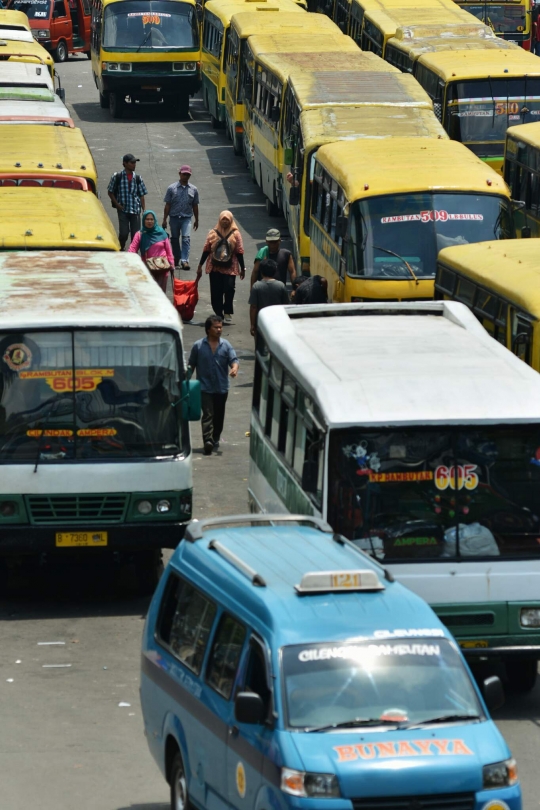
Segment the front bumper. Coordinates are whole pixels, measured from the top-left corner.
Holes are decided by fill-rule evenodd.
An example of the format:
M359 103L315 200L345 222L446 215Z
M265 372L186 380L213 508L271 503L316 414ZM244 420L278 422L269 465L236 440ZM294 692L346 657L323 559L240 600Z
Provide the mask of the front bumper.
M103 93L122 93L126 95L134 95L138 97L156 95L169 95L181 93L193 94L197 92L201 84L198 73L187 75L179 73L174 75L130 73L112 72L114 73L102 72L102 78Z
M118 525L60 526L35 527L30 525L16 526L8 526L0 528L0 556L11 556L50 553L66 554L75 549L56 548L56 532L107 532L107 547L94 548L86 547L76 549L77 551L90 554L105 550L116 552L166 548L175 549L183 538L186 524L179 522L166 522L153 521L148 523L126 523Z

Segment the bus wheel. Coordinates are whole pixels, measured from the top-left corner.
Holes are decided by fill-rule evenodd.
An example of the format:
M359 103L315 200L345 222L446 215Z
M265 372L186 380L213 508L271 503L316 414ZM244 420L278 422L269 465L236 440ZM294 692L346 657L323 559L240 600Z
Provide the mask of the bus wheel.
M534 687L536 682L537 676L538 663L536 659L522 658L519 657L506 660L506 671L510 687L515 691L522 693L531 691Z
M182 758L179 752L175 756L172 763L169 780L171 793L171 810L189 810L190 806L189 798L187 790L187 782Z
M68 57L68 49L64 40L60 40L56 49L54 52L54 61L61 63L67 61Z
M213 129L218 129L220 125L220 123L217 118L216 118L212 115L210 115L211 125Z
M124 104L124 97L116 93L111 92L109 95L109 107L110 113L113 118L118 119L122 117L123 110Z
M189 95L190 94L186 93L178 97L177 106L177 112L178 116L182 119L189 119Z
M233 150L235 155L237 156L241 156L245 153L241 144L239 145L238 141L235 135L234 134L232 139L233 143Z
M155 589L163 571L161 550L147 550L134 553L134 557L137 588L137 593L141 596L151 595Z
M274 217L279 216L280 211L279 210L279 206L272 201L267 197L265 203L266 207L266 211L269 217Z
M89 59L91 59L91 52L90 50L86 50L82 52L86 55L86 57Z
M110 104L110 102L109 98L110 94L107 93L103 94L99 91L99 99L100 107L103 109L108 109Z

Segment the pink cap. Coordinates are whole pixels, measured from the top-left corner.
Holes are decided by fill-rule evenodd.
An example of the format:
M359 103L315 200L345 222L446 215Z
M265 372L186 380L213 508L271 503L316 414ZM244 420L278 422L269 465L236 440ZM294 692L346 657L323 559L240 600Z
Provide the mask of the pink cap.
M190 166L186 164L181 166L179 172L182 173L188 173L190 176L192 173L192 171Z

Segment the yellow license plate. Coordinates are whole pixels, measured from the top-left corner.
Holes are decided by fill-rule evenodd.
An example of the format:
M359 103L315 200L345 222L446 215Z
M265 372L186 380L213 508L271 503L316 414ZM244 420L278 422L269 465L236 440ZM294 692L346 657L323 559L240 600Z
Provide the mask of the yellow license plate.
M459 641L459 646L464 649L468 649L487 648L488 646L488 641L484 640L473 640L471 641Z
M56 547L79 547L102 546L107 546L108 542L108 532L56 532Z

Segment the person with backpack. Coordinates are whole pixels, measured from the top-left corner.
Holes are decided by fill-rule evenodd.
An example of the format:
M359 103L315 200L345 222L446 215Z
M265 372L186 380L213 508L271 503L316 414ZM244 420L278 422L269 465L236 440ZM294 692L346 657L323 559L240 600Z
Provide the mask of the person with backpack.
M141 211L145 211L145 197L148 192L141 176L135 173L136 163L140 161L130 153L126 153L123 158L124 169L120 172L115 172L111 177L108 187L108 193L112 206L117 209L119 224L119 238L121 250L124 250L130 232L132 241L141 227Z
M197 280L201 277L203 264L206 260L206 272L209 276L211 297L211 304L215 314L227 324L231 324L234 312L233 305L236 277L240 276L242 281L245 277L244 251L242 237L231 212L227 210L221 212L218 222L214 228L209 231L203 248L203 252L197 270Z

